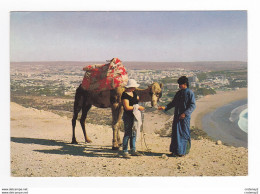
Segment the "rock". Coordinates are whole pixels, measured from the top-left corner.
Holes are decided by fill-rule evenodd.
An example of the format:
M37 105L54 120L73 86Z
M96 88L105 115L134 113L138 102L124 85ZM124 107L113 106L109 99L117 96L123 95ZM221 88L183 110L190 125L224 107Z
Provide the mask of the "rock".
M180 162L177 164L177 169L183 169L184 168L184 164L186 163Z
M178 164L177 167L177 169L183 169L185 167L180 164Z
M199 167L199 164L198 163L194 163L193 166L195 167Z
M166 154L162 154L161 158L164 159L168 159L168 156Z
M220 140L219 140L215 143L218 145L222 145L222 141Z

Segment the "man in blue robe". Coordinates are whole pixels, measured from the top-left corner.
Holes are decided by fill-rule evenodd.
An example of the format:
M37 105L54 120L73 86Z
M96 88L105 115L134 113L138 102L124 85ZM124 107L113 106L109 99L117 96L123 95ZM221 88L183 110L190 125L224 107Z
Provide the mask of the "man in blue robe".
M165 107L159 107L159 110L163 110L166 111L174 107L175 107L174 116L172 127L172 132L170 148L171 156L178 157L184 156L184 155L188 154L191 146L190 128L190 124L191 114L194 110L196 106L195 103L195 98L194 94L189 88L189 84L187 76L183 76L178 79L179 88L181 89L175 94L175 95L172 101Z

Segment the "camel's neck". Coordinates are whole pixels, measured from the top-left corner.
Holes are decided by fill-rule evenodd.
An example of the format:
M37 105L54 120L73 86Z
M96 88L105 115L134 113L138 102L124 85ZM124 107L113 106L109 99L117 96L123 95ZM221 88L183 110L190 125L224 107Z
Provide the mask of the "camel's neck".
M147 102L151 101L150 88L146 88L148 89L137 89L135 90L140 99L138 100L141 102Z

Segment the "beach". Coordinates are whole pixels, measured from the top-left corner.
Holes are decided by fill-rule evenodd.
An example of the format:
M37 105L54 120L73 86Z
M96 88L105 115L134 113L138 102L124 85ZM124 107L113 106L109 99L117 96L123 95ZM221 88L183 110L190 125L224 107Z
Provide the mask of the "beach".
M202 129L211 137L215 140L220 140L225 144L239 147L240 146L247 147L248 145L248 134L239 127L238 122L241 120L240 117L241 112L247 107L247 99L244 99L227 104L209 113L202 118ZM248 125L246 121L244 125Z
M191 122L191 126L194 126L199 128L202 129L202 118L207 114L215 110L216 109L232 102L238 101L244 99L246 99L248 95L247 88L241 88L241 89L230 91L222 92L224 91L217 92L217 94L213 95L208 95L203 97L196 101L196 108L194 112L192 114Z
M71 118L60 116L50 112L36 109L23 107L15 103L11 102L11 137L10 150L11 154L10 161L10 169L12 177L133 177L162 176L166 177L173 176L248 176L248 149L243 147L226 146L204 138L192 138L192 146L189 154L181 158L167 157L171 138L167 136L163 137L155 133L154 131L164 127L165 122L169 120L168 116L159 111L147 112L144 119L145 143L142 138L137 141L137 150L144 154L140 157L133 157L130 159L125 159L121 157L122 148L118 151L112 150L112 131L111 126L105 125L86 124L87 133L93 142L89 144L84 143L84 139L79 122L77 122L76 131L76 136L79 144L71 144L72 129L71 124ZM239 98L246 97L247 90L242 89L237 91L225 92L211 96L207 96L197 101L197 107L192 117L192 125L199 125L203 116L226 103L215 101L222 97L228 103ZM124 133L120 132L121 139Z
M243 110L237 110L236 113L232 114L234 121L230 122L230 118L232 110L239 106L247 104L247 88L242 88L237 90L224 92L218 92L214 95L210 95L203 97L196 102L197 107L192 114L191 122L191 126L194 126L206 132L209 136L215 140L220 140L228 145L240 147L240 146L247 147L248 144L247 139L247 133L246 133L240 129L237 123L238 122L239 114Z

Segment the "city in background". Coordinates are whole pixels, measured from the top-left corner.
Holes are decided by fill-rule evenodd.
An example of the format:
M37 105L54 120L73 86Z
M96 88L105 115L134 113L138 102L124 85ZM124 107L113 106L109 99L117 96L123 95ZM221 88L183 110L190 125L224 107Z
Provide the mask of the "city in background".
M56 113L70 117L72 116L74 97L76 89L82 81L84 74L83 67L90 64L94 64L94 62L90 62L86 63L82 62L25 62L21 63L17 62L15 63L11 63L10 67L11 81L10 79L11 93L11 101L21 104L26 107L31 107L46 110L50 110ZM226 62L218 66L211 62L204 68L205 64L200 65L188 64L175 64L171 67L169 64L159 63L155 65L149 65L149 63L144 63L140 65L136 62L135 63L126 62L125 66L127 70L129 78L135 79L139 83L141 88L145 88L153 82L163 83L163 94L160 100L160 105L165 105L171 101L178 90L177 78L184 75L189 78L190 87L194 92L197 99L206 95L214 95L218 91L224 91L247 87L247 64L244 62L236 62L235 64ZM150 107L150 102L145 105ZM107 117L111 120L108 112Z

